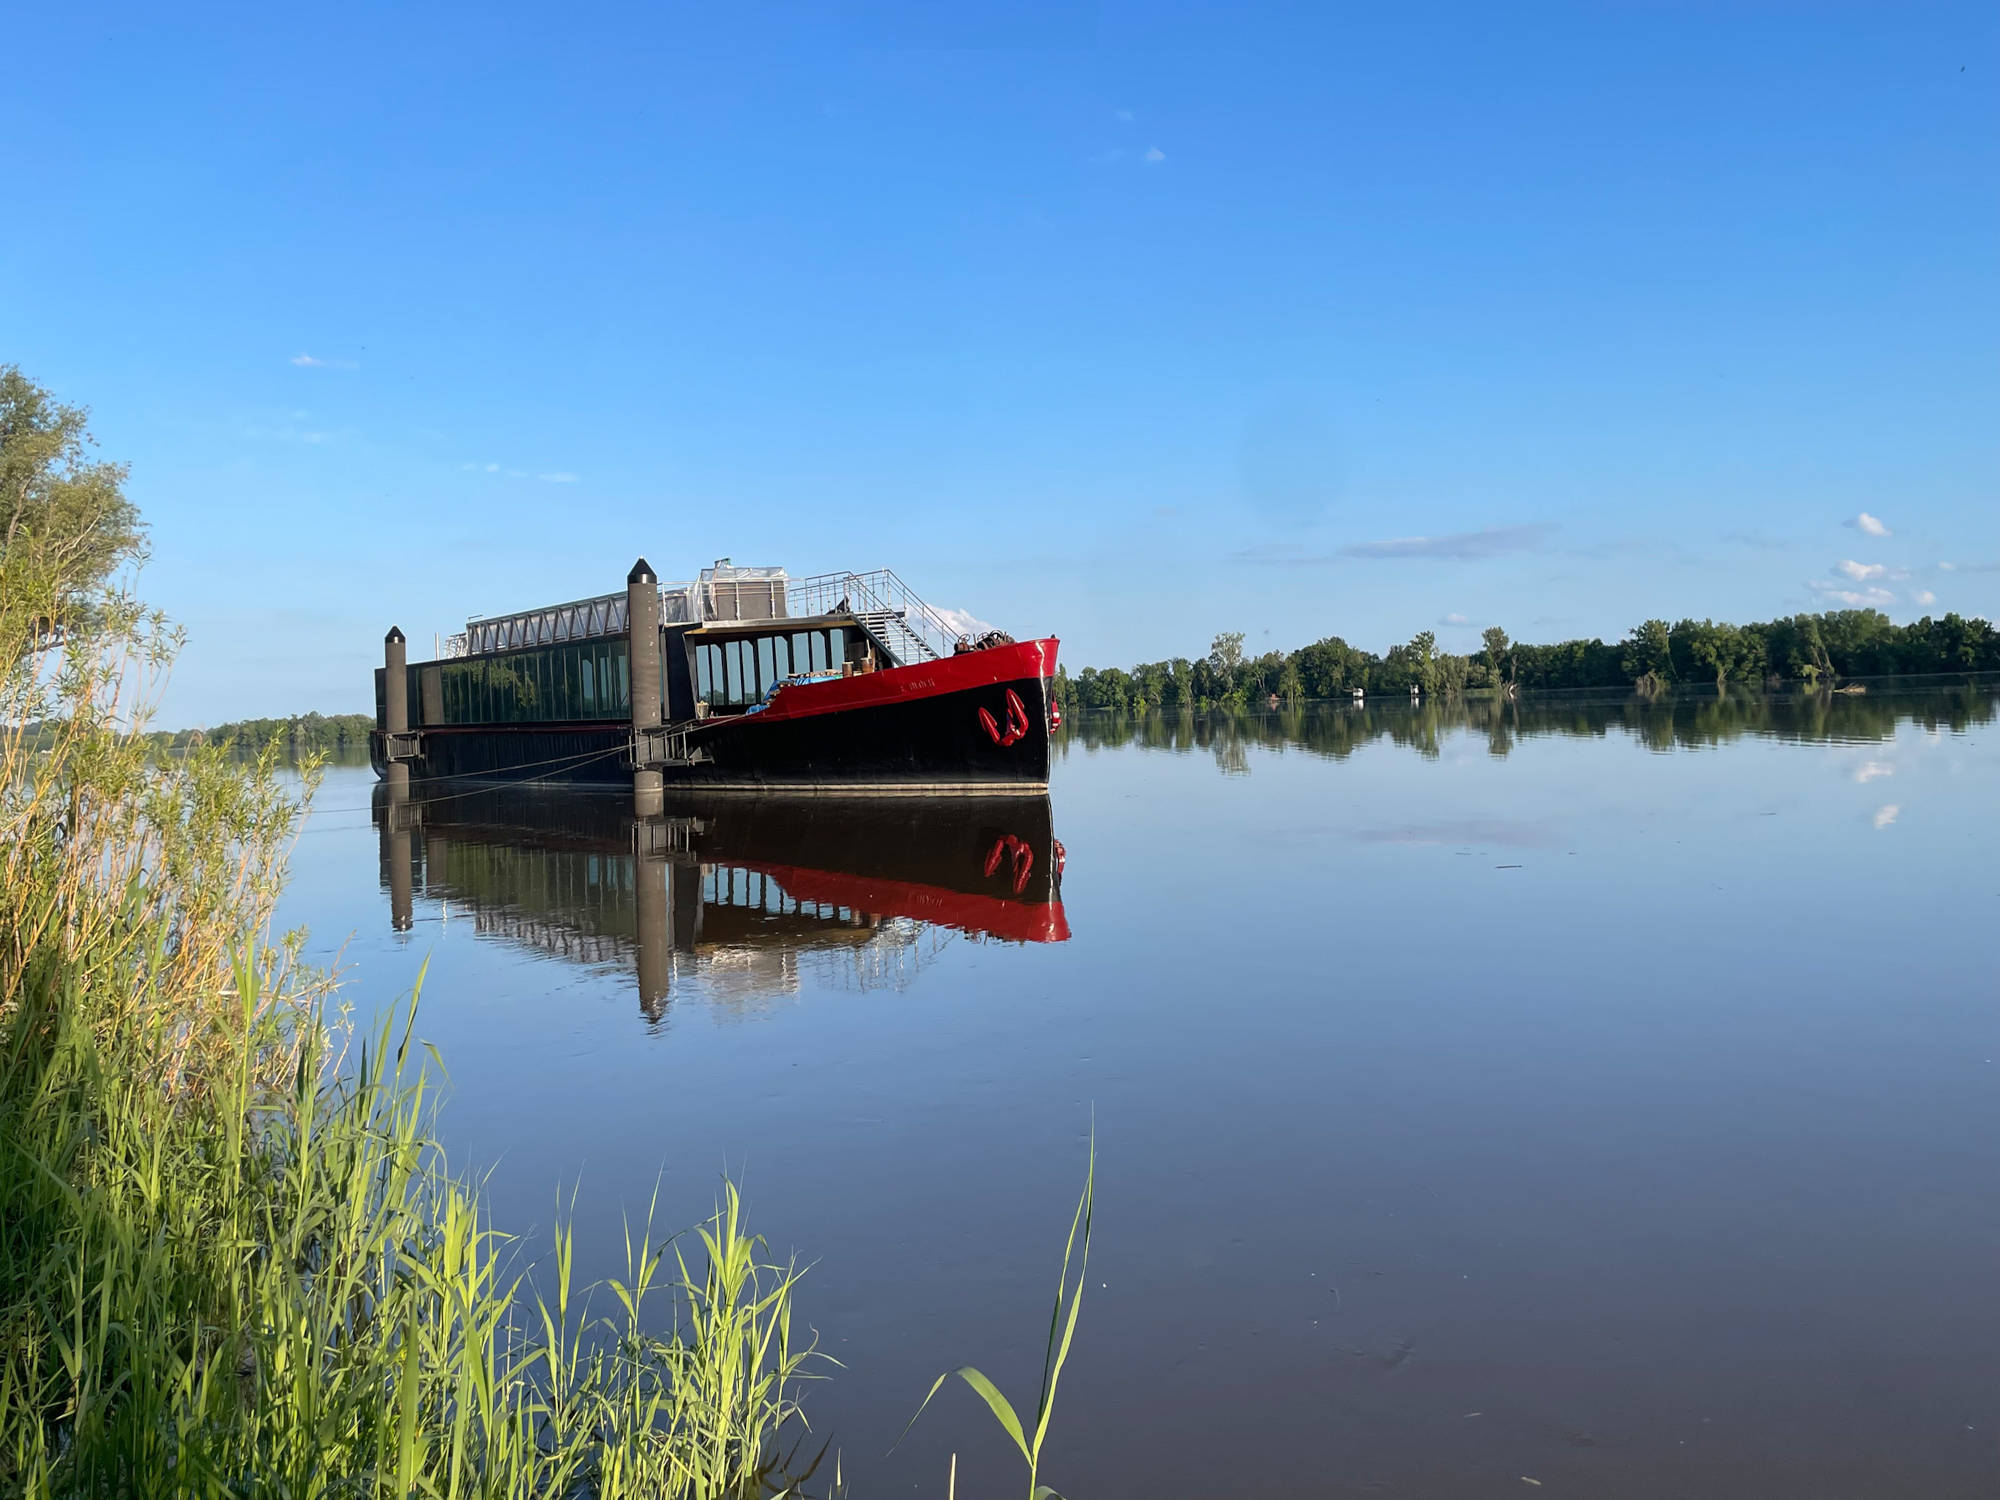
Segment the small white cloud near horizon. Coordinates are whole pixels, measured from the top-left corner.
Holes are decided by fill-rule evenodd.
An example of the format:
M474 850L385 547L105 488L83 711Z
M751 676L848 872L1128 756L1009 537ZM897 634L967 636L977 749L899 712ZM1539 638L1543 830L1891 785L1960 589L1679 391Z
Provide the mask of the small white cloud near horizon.
M1896 804L1885 804L1876 811L1872 818L1873 827L1880 829L1886 828L1896 821L1900 812L1900 806Z
M1892 591L1876 586L1861 590L1848 589L1828 580L1810 580L1807 585L1809 589L1827 599L1837 601L1851 608L1884 608L1897 602L1897 597Z
M1917 590L1910 595L1911 602L1921 607L1928 607L1936 603L1936 595L1928 590Z
M1853 581L1860 582L1885 577L1889 571L1885 564L1865 564L1851 560L1844 560L1835 565L1837 570Z
M318 357L306 352L302 351L290 358L290 362L294 367L351 370L358 368L355 361Z
M1156 146L1150 146L1143 155L1143 160L1150 165L1157 165L1166 159L1165 153Z
M1869 760L1855 770L1852 778L1855 783L1862 784L1894 775L1894 765L1885 761Z
M1445 614L1440 623L1449 626L1463 626L1471 624L1470 617L1456 611Z
M1863 511L1844 524L1872 537L1885 538L1893 535L1891 529L1880 519L1867 512Z

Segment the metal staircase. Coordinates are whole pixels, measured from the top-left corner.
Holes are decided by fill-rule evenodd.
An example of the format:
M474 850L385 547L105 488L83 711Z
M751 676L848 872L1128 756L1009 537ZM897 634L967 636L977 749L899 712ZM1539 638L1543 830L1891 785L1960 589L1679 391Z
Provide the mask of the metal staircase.
M841 572L819 575L790 584L786 604L792 616L810 616L846 612L870 631L902 665L934 660L950 653L956 635L951 626L889 570L881 569L865 573Z

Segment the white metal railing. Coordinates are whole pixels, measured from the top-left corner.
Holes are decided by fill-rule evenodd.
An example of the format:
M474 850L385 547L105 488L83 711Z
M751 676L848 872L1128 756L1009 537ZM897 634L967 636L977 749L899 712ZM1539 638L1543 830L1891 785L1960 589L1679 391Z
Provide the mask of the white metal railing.
M704 570L698 582L663 585L660 590L662 624L699 623L743 619L746 605L759 611L748 619L848 614L869 627L904 663L949 656L959 633L953 625L918 596L892 570L836 571L793 581L779 568L736 568L723 564ZM621 592L495 617L473 617L463 633L446 638L442 654L449 659L627 632L627 595Z
M847 571L817 575L791 583L787 596L788 612L795 617L848 612L878 632L905 663L949 655L957 635L952 626L887 568L863 573Z
M465 649L458 654L473 655L625 633L627 626L627 596L622 592L502 616L469 620L464 637Z

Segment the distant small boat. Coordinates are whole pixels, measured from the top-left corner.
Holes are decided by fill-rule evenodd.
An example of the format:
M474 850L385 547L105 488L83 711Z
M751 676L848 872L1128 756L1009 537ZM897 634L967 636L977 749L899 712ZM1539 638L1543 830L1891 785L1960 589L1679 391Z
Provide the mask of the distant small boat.
M1847 684L1832 690L1836 693L1846 695L1858 695L1865 694L1867 690L1866 686L1862 684Z

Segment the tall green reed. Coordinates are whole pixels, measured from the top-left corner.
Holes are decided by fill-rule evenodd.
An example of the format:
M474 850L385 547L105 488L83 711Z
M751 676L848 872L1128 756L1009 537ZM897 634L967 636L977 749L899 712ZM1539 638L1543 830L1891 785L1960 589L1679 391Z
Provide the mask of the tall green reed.
M1087 1273L1094 1204L1095 1140L1092 1133L1084 1185L1067 1239L1051 1320L1038 1396L1031 1428L990 1378L974 1366L965 1365L939 1374L906 1428L905 1437L931 1401L952 1378L960 1379L979 1396L1022 1456L1027 1467L1028 1500L1063 1500L1058 1492L1039 1481L1042 1453L1053 1414L1058 1382L1069 1357L1080 1312ZM1076 1269L1074 1281L1070 1278L1073 1259Z

